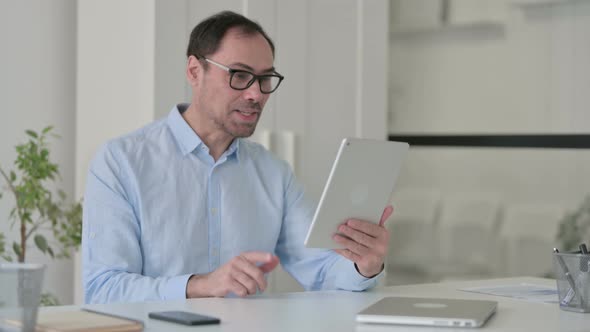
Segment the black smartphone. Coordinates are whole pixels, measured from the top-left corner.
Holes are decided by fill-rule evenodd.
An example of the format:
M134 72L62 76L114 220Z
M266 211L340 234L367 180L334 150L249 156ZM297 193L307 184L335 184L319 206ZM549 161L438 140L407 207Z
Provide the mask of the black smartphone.
M182 311L164 311L162 312L152 312L148 314L149 318L161 320L186 325L198 325L219 324L221 320L215 317L198 314L190 312Z

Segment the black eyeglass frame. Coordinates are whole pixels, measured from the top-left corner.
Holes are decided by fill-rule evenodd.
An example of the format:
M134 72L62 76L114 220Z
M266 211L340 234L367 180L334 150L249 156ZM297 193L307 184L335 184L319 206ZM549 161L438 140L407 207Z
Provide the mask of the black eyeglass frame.
M254 82L258 80L260 92L264 94L270 94L277 90L284 78L284 76L276 72L273 74L266 74L258 75L246 70L234 69L212 60L205 57L199 57L203 60L216 66L221 69L227 71L230 75L230 79L229 84L232 89L241 91L249 88ZM239 88L234 87L232 84L235 73L243 73L251 75L252 79L247 83L245 87ZM264 91L261 83L261 79L267 78L271 78L273 77L279 78L279 80L275 87L269 91Z

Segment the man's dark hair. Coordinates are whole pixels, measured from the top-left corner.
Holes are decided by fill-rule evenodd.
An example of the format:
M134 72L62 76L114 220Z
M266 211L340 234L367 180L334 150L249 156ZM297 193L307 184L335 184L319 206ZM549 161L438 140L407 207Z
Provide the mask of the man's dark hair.
M239 28L241 32L250 35L260 33L268 42L272 51L273 57L275 52L274 44L270 38L258 23L249 19L244 16L231 11L223 11L209 17L201 22L192 30L187 51L187 57L194 56L202 61L202 57L215 53L219 47L221 41L228 30L235 27Z

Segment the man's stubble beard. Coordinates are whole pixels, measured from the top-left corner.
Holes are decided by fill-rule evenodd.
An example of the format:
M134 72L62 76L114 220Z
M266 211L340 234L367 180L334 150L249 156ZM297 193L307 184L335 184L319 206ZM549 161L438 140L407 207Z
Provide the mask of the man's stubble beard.
M238 138L246 138L252 136L261 117L263 107L259 102L251 103L247 101L238 105L237 109L244 108L245 107L257 109L259 112L255 123L249 124L247 123L239 124L232 119L233 110L229 111L228 113L224 113L224 118L218 116L214 108L210 108L204 103L200 104L200 108L205 110L205 111L209 116L215 126L229 135ZM240 127L246 127L246 131L239 131ZM236 109L232 107L231 109Z
M240 131L238 130L232 131L234 130L229 129L225 124L222 124L222 129L234 137L239 138L246 138L251 136L254 132L256 128L259 118L259 116L257 120L255 123L251 124L243 124L239 125L235 123L233 125L237 128L244 128L246 129ZM228 122L229 122L233 120L229 120Z
M208 113L214 116L211 117L215 126L231 136L237 138L246 138L252 136L255 130L260 119L261 113L258 114L258 117L255 123L249 124L246 123L240 124L237 123L231 118L234 111L228 112L225 119L220 119L212 112Z
M246 102L245 105L239 105L238 109L242 109L245 106L249 108L253 108L258 110L256 122L252 123L240 123L235 121L232 117L234 110L227 113L226 121L218 121L218 119L214 119L217 121L217 125L224 131L234 137L241 138L246 138L252 136L256 128L262 114L262 106L258 103L250 103Z

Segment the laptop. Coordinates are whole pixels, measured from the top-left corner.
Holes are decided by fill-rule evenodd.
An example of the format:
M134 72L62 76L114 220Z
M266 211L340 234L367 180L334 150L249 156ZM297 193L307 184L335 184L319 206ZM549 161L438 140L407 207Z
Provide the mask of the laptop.
M481 327L495 313L497 306L497 301L432 298L398 297L385 297L357 314L355 321L363 323L388 324L417 325L455 327Z
M354 138L344 138L341 143L326 184L304 242L305 246L309 248L322 248L329 249L342 248L332 238L333 234L337 233L338 226L343 223L349 218L354 218L378 223L390 197L404 158L409 148L408 143L390 141Z

